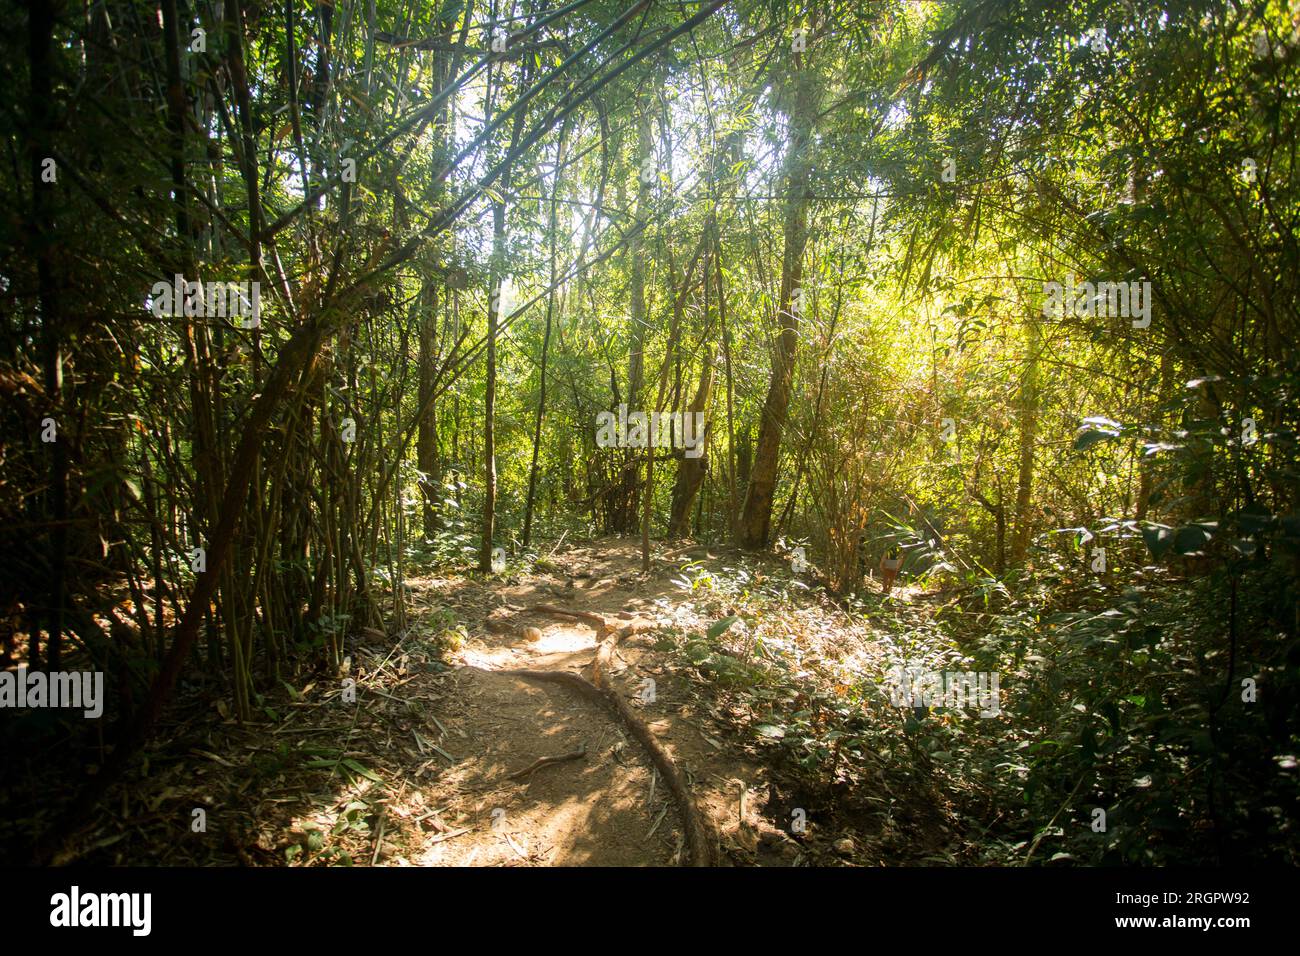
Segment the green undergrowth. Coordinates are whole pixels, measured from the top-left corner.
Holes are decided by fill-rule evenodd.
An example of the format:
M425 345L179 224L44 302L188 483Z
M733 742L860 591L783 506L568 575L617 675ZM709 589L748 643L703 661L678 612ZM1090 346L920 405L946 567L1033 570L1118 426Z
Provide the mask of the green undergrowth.
M1273 622L1285 581L1263 566L1181 581L1152 566L1120 580L1086 580L1054 567L995 588L967 587L912 594L905 600L869 597L839 604L790 575L739 566L714 570L686 566L677 583L714 624L702 630L664 629L659 640L717 696L718 710L807 807L812 819L848 818L875 835L881 863L915 860L1009 865L1295 863L1298 798L1296 692L1300 687L1300 648ZM1000 691L996 715L983 716L973 707L909 707L890 697L890 669L906 665L933 671L996 673Z

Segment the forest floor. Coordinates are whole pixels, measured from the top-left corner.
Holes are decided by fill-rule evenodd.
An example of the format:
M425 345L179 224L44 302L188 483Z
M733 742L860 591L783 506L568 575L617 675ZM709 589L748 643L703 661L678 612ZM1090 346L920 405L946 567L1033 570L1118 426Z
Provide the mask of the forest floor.
M606 678L681 773L707 831L713 863L748 866L873 864L933 859L950 838L942 814L925 807L891 811L883 828L878 816L798 799L741 713L746 705L708 679L683 651L680 635L696 635L733 610L726 592L696 586L709 569L742 564L735 555L698 549L687 576L678 562L657 559L650 575L640 574L639 541L607 539L562 549L529 568L497 574L409 577L408 627L392 637L367 629L351 647L356 702L338 679L322 679L258 700L267 722L236 724L216 688L189 687L144 763L76 842L68 859L105 864L491 866L667 866L690 862L682 809L644 746L608 704L563 685L509 673L522 669L587 675L598 647L597 624L553 612L595 613L617 627L634 621L643 629L619 639ZM810 679L883 652L874 633L810 591L782 612ZM743 580L763 582L765 560L773 575L790 572L772 557L744 559Z

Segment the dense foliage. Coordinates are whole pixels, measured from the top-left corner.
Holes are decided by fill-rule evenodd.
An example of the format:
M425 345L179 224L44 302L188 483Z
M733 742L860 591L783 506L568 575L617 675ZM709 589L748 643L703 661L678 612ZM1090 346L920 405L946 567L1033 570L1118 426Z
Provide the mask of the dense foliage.
M882 654L821 686L780 649L715 668L726 635L665 636L728 693L752 694L753 730L807 787L846 788L876 813L882 778L951 815L973 861L1190 862L1296 858L1300 528L1296 494L1300 407L1297 148L1300 17L1282 1L998 0L863 3L484 0L31 2L0 41L0 132L9 173L0 184L0 574L5 664L87 661L108 674L119 761L128 760L183 675L212 677L240 720L291 675L340 666L358 627L404 626L409 569L529 561L560 536L641 535L649 543L682 537L797 553L809 580L874 633ZM1002 675L1001 714L989 720L891 706L882 681L898 661ZM602 447L595 421L618 408L704 415L702 455L673 448ZM193 297L161 307L159 285L184 281L258 283L256 317L210 316ZM711 583L762 640L766 611L806 591L750 588L746 580ZM880 598L873 576L893 548L925 599ZM6 745L67 738L64 725L6 722Z

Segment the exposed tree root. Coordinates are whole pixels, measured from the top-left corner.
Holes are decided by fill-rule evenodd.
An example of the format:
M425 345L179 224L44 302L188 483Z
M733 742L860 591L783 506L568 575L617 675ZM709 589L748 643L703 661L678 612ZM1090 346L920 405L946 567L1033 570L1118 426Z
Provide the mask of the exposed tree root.
M708 545L700 545L696 544L683 547L665 552L655 556L655 560L669 562L682 557L698 555L730 554L738 552L740 549L733 546L724 544Z
M653 763L668 785L679 807L685 831L688 860L691 866L704 867L717 865L707 826L675 762L659 743L654 734L620 694L611 687L608 680L609 666L618 643L630 634L653 629L653 622L634 621L617 628L601 616L587 612L573 612L547 605L539 605L532 609L586 620L597 625L599 646L589 666L592 679L564 671L517 669L495 672L529 680L558 684L569 688L612 709L649 754Z
M527 609L531 612L546 613L581 620L593 625L597 628L598 640L603 639L610 625L605 617L595 612L580 611L570 610L547 604L536 604Z

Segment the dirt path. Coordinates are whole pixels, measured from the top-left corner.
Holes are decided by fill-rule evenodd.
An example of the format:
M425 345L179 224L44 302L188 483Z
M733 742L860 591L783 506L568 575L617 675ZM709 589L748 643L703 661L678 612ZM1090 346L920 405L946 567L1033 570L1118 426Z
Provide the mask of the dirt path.
M466 621L481 620L460 652L463 665L450 673L413 680L410 691L435 690L443 696L437 725L430 721L424 731L457 759L422 790L422 803L435 810L439 827L408 860L414 865L674 865L684 862L685 845L681 811L647 752L608 708L563 686L540 683L498 672L521 669L578 672L593 659L598 646L596 625L530 609L540 604L622 620L668 621L672 613L672 586L665 580L639 576L639 555L631 542L611 542L569 551L552 560L567 573L484 589L464 582L412 581L416 594L458 608ZM728 850L753 853L769 863L792 862L798 848L765 822L758 810L758 767L727 753L680 679L673 679L647 633L621 641L609 675L611 688L624 697L683 774L714 841L723 847L718 862L732 862ZM510 778L542 758L572 755L582 749L586 755L543 766L523 777Z
M397 636L370 631L349 645L349 680L324 677L257 698L266 718L239 724L230 717L220 689L196 687L178 705L132 783L104 804L66 856L93 865L673 866L704 858L718 865L793 865L826 855L785 832L770 804L767 772L728 731L720 705L650 624L701 634L708 626L676 583L677 564L660 561L651 576L641 576L638 542L615 538L561 551L531 570L485 580L463 576L411 578L409 627ZM633 619L646 627L621 639L603 672L608 691L622 699L666 757L701 820L707 854L693 854L670 783L608 698L504 672L526 670L582 674L598 650L597 627L585 620L529 610L540 604L597 615L621 627ZM191 825L199 809L205 811L206 830ZM447 650L450 633L462 635L459 648Z

